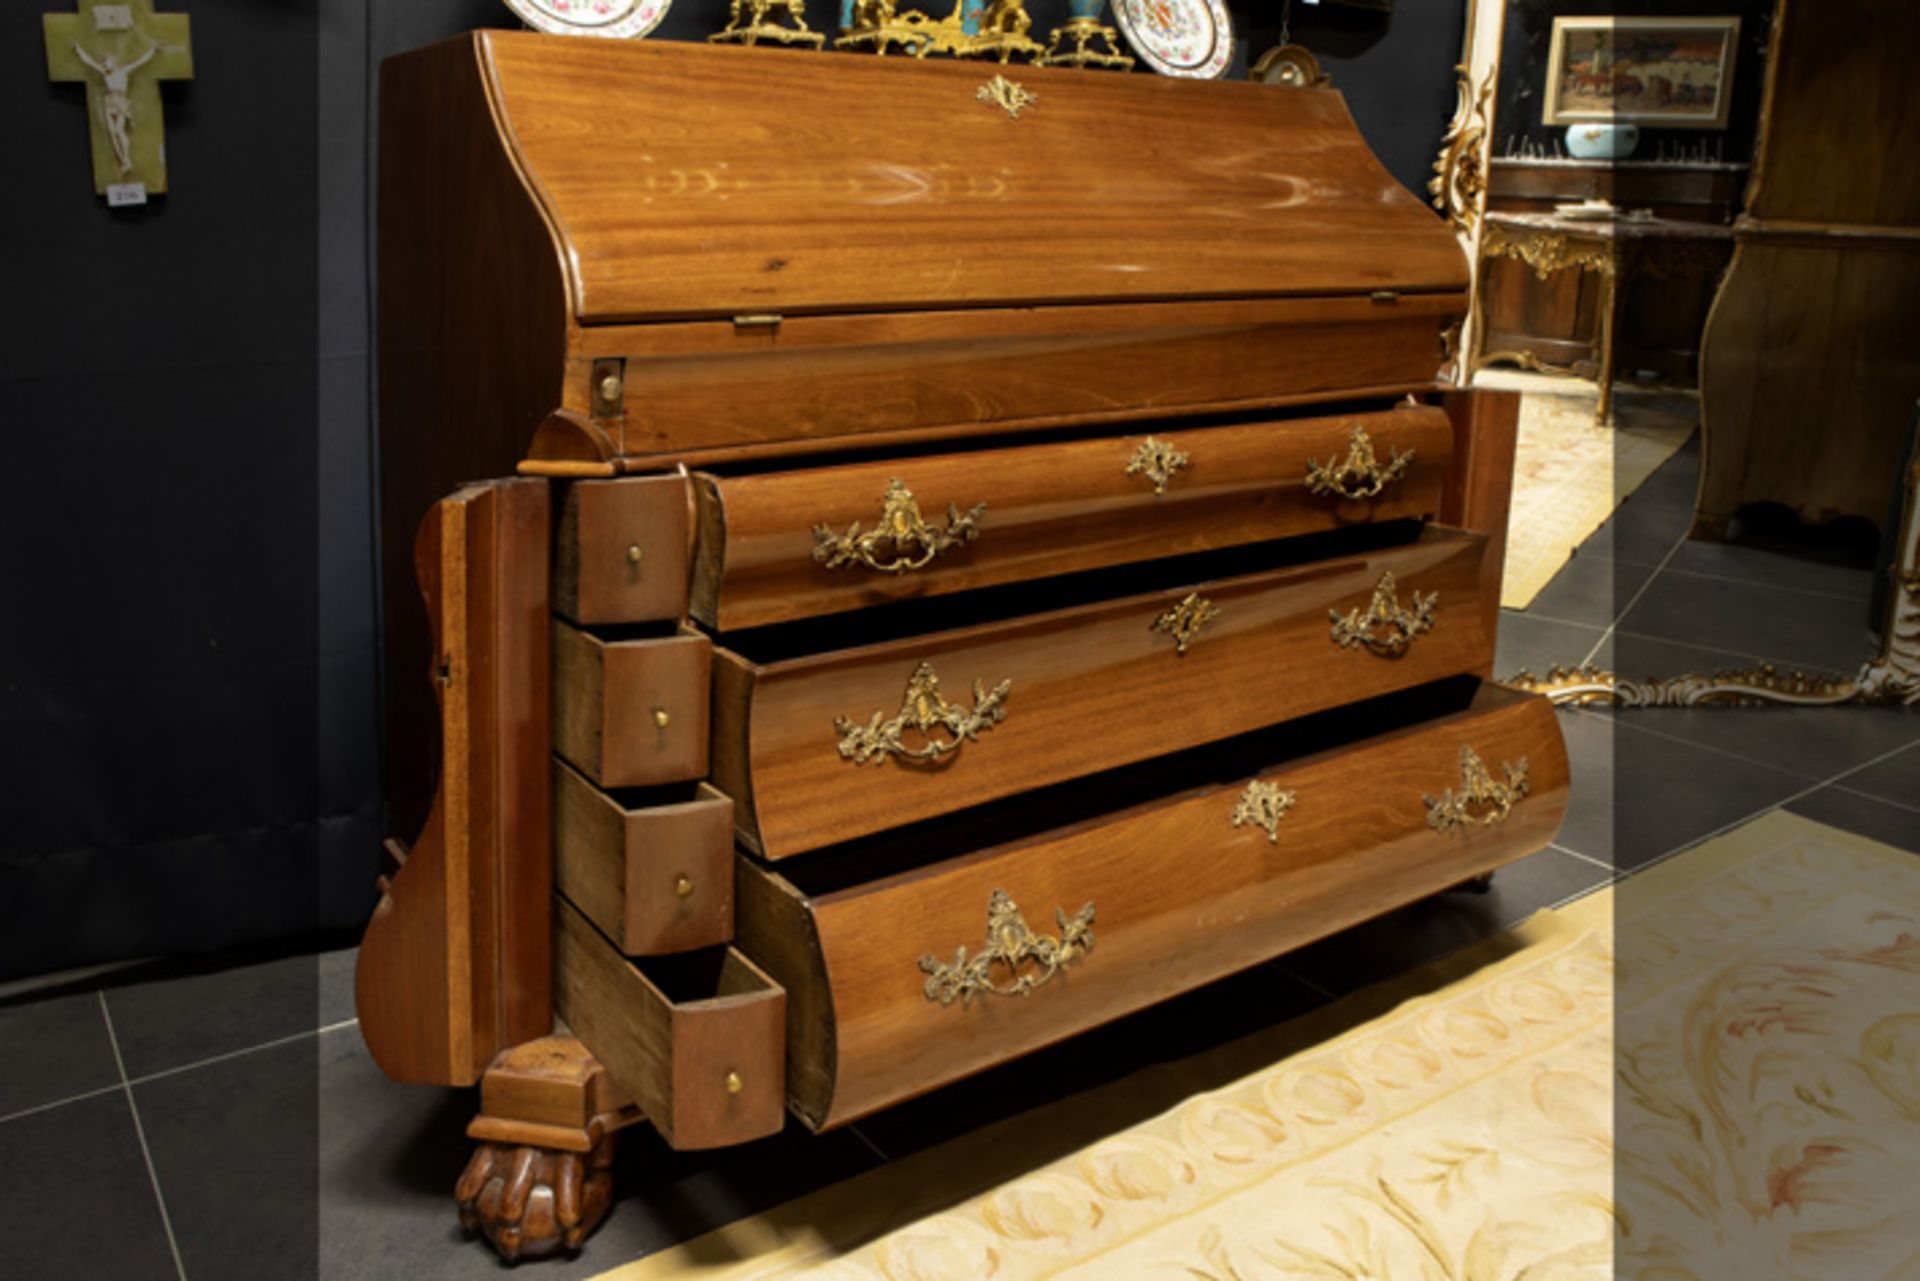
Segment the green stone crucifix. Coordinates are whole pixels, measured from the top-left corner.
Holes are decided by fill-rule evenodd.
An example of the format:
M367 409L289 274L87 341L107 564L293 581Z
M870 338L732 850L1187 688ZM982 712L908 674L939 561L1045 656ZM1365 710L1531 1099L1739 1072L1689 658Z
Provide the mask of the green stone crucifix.
M78 13L42 15L49 77L56 82L85 82L95 189L113 204L143 203L147 194L166 192L165 144L159 81L193 78L187 14L154 14L151 0L78 0Z

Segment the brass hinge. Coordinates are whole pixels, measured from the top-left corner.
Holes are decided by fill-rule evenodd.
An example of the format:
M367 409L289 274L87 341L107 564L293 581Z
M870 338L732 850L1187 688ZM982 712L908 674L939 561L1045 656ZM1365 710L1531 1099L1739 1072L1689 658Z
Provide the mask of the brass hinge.
M755 328L777 328L783 322L783 316L776 313L752 313L734 315L732 322L736 329Z

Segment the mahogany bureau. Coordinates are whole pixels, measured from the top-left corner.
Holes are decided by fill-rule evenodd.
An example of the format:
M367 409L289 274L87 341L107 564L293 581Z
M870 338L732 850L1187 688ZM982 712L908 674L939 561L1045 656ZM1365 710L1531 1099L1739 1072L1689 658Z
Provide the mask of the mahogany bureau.
M1515 405L1438 380L1466 300L1467 264L1450 233L1374 161L1335 93L1011 67L1026 97L992 92L982 65L482 32L390 60L381 85L379 276L389 755L393 863L358 959L357 1000L367 1047L396 1081L482 1086L460 1212L509 1258L577 1244L607 1210L612 1133L642 1118L682 1150L847 1122L1470 879L1546 844L1566 809L1567 759L1546 701L1489 686Z

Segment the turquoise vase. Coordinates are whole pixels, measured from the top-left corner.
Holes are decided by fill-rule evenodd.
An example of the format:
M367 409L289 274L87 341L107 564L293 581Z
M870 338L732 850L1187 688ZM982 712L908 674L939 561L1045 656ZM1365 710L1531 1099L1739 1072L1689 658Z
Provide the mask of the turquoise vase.
M1094 21L1100 17L1107 0L1069 0L1068 8L1070 19Z

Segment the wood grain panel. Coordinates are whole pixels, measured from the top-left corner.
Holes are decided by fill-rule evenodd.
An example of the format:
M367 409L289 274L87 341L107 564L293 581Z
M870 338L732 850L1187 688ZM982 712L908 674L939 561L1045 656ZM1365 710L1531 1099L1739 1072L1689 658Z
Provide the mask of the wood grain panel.
M1058 832L808 901L833 1009L832 1050L793 1043L821 1061L795 1060L790 1073L791 1105L815 1129L838 1125L1276 955L1520 857L1551 840L1567 808L1568 768L1555 715L1544 699L1487 687L1470 710L1259 775L1298 796L1271 844L1264 830L1230 823L1243 784L1206 788ZM1006 890L1036 932L1057 935L1056 907L1070 916L1092 903L1096 947L1024 998L986 995L944 1006L926 997L920 957L952 958L957 947L980 950L993 891ZM1529 792L1498 825L1441 832L1429 827L1424 796L1437 796L1460 783L1460 747L1471 746L1494 770L1525 757ZM787 883L743 859L741 877ZM740 946L753 953L763 940L743 930Z
M1321 531L1363 521L1434 515L1454 442L1448 418L1434 407L1404 409L1153 434L1188 457L1160 494L1145 476L1125 470L1147 434L753 475L696 477L699 514L692 611L703 623L729 630L1026 579ZM918 570L896 575L857 565L829 570L814 558L814 526L876 528L889 481L897 477L912 490L929 525L944 525L950 504L963 513L984 501L978 540L952 548ZM1382 462L1399 452L1412 455L1407 477L1378 498L1358 502L1310 495L1304 486L1309 463L1342 459L1355 428L1367 431Z
M625 404L615 435L627 457L719 450L767 451L815 440L936 428L1011 428L1066 416L1093 422L1116 416L1246 408L1367 388L1431 383L1442 360L1440 333L1466 308L1465 294L1449 292L1374 301L1367 296L939 312L865 317L802 317L771 328L741 329L718 323L627 328ZM588 379L584 354L571 376ZM606 346L611 335L593 335L593 346Z
M412 678L438 690L441 709L439 784L423 828L377 905L356 960L355 997L362 1035L377 1063L395 1081L471 1085L499 1050L551 1030L549 901L551 897L547 611L548 485L543 481L504 481L465 488L434 506L414 544L418 579L426 597L435 662Z
M1393 180L1366 148L1337 93L1272 94L1250 83L1194 83L1023 66L1016 75L1038 98L1017 120L975 95L991 73L979 65L912 59L796 58L786 51L659 42L598 42L489 31L473 36L491 65L504 129L574 252L573 307L584 322L700 314L867 310L978 303L1464 288L1464 262L1442 223ZM1059 235L1004 234L1004 228L1054 229Z
M689 628L674 636L639 640L607 641L555 619L553 626L554 750L597 785L610 788L648 786L692 780L707 772L711 642Z
M1358 556L1196 586L1221 612L1181 657L1168 635L1151 629L1156 617L1187 594L1186 588L759 666L721 649L716 665L737 669L718 685L745 693L746 708L717 710L714 721L747 740L714 753L714 783L735 799L740 840L774 860L1058 781L1250 730L1312 711L1482 667L1492 657L1479 598L1483 537L1429 528L1418 543ZM836 716L864 724L876 711L890 717L900 707L908 680L921 661L933 663L949 700L967 706L973 682L1011 681L1004 720L931 767L892 759L860 765L839 755ZM1438 593L1437 625L1397 658L1337 645L1330 639L1329 611L1365 608L1383 572L1396 576L1403 605L1415 591Z
M680 619L686 611L692 499L685 477L672 475L610 481L584 480L566 486L554 542L553 609L564 617L583 624L618 624Z
M567 899L554 899L556 1001L562 1019L675 1150L702 1149L749 1141L777 1132L782 1127L786 1004L783 989L746 957L730 948L720 957L709 985L697 995L670 994L619 953Z
M627 808L557 758L553 766L554 839L557 887L629 957L680 952L730 942L733 930L733 808L730 799L703 782L689 789L687 799Z

